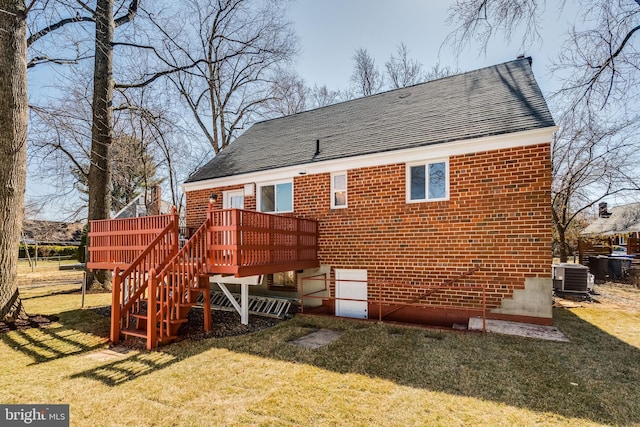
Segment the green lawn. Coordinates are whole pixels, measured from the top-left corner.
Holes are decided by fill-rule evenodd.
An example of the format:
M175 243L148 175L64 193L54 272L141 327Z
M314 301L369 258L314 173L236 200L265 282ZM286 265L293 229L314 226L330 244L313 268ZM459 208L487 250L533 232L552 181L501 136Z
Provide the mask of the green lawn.
M0 403L71 403L71 426L86 426L349 425L361 426L380 425L551 425L640 424L640 313L623 311L613 306L591 304L586 307L554 311L556 325L572 340L568 344L505 336L469 334L336 319L299 316L270 329L239 337L179 342L152 352L136 351L108 360L96 358L97 351L107 347L108 319L80 308L80 294L66 294L61 286L50 296L38 289L23 289L22 294L29 313L55 314L60 320L46 329L0 334L0 357L4 368L0 380ZM289 342L319 327L343 331L343 335L331 345L314 351L296 346ZM87 305L107 304L109 294L88 294Z

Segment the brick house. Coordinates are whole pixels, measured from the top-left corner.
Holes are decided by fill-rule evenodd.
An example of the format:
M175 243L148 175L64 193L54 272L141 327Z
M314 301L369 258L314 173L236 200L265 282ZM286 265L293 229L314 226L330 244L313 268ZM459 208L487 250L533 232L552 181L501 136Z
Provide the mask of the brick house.
M551 324L551 218L550 203L551 169L550 143L556 126L531 70L531 58L522 58L507 63L255 124L185 182L187 226L195 227L203 222L210 199L216 208L242 207L247 210L300 216L319 220L318 249L320 268L271 274L250 292L300 298L316 287L304 279L321 275L332 282L317 292L324 300L303 299L304 306L324 306L331 297L338 297L333 313L354 317L376 317L386 310L391 320L445 324L463 322L480 313L482 299L489 318ZM361 299L377 301L362 304ZM340 293L345 299L339 307Z

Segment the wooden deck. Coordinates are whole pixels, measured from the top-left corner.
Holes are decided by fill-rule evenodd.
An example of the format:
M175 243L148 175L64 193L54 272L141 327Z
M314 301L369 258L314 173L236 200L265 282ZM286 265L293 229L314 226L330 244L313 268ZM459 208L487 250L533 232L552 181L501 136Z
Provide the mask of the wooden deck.
M210 209L207 214L207 229L202 238L206 252L193 259L197 263L203 262L204 271L209 274L227 274L239 277L318 267L319 263L317 258L318 224L315 220L268 214L238 209L216 210ZM91 221L89 236L89 260L87 264L88 269L125 270L159 235L162 240L159 245L156 268L178 252L180 242L185 240L179 235L177 214L112 220Z

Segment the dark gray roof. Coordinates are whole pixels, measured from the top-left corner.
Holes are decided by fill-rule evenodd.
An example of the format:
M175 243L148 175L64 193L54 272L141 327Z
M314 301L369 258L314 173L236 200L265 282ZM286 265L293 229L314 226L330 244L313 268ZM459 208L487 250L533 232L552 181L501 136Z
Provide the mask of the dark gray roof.
M192 182L315 162L429 145L447 142L536 129L554 126L554 122L532 72L530 58L525 58L441 79L275 119L256 123L206 165L192 175L186 182ZM315 156L316 142L319 138L321 151Z

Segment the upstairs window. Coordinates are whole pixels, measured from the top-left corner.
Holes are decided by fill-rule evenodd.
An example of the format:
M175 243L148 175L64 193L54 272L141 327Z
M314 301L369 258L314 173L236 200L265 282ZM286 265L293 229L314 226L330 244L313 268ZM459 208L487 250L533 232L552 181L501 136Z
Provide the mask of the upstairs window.
M260 198L259 202L260 212L293 212L293 182L285 182L283 183L279 183L260 186L259 193Z
M445 200L448 198L449 180L448 161L437 161L408 165L407 172L407 201L412 202Z
M348 173L344 172L336 173L331 175L331 209L342 208L347 208L347 174Z

